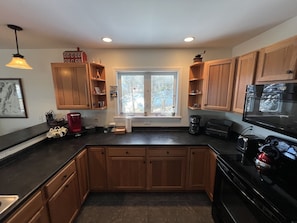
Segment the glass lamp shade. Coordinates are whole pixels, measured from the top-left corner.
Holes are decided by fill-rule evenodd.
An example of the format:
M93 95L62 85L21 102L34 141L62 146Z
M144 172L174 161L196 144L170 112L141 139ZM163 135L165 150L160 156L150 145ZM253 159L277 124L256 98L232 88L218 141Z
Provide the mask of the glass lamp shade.
M21 56L21 57L17 55L15 55L11 58L13 59L7 64L5 65L8 67L22 69L34 69L29 65L28 64L24 58L24 57Z

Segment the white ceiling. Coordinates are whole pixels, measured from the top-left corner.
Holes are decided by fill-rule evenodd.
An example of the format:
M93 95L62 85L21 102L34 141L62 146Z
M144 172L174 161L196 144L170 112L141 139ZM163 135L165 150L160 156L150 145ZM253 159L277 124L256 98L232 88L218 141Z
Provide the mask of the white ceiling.
M230 47L247 40L297 15L297 0L172 0L45 0L0 0L0 49L8 49L15 48L14 31L8 28L6 24L14 24L22 27L24 31L18 32L19 49L58 48L103 48L146 48L150 47L167 48L202 47ZM183 39L187 36L194 36L195 40L191 43L184 43ZM112 37L113 42L108 44L101 41L104 36Z

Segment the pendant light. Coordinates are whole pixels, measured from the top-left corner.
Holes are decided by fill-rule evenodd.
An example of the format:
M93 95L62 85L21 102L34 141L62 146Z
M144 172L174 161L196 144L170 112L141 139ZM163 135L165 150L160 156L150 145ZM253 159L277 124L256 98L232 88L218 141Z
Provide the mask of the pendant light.
M32 68L26 61L23 55L19 54L18 42L17 35L17 31L21 31L24 30L20 27L15 25L8 24L7 26L15 31L15 37L16 41L17 53L15 54L13 54L12 60L7 64L5 65L8 67L22 69L32 69Z

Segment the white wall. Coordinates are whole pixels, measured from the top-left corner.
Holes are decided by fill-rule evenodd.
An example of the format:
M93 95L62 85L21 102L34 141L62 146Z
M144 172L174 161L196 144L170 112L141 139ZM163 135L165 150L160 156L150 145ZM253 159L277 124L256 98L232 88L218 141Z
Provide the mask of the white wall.
M33 68L33 70L23 70L8 68L4 66L11 59L11 55L16 52L14 48L10 50L1 50L0 59L0 78L21 78L23 86L25 101L27 109L28 118L4 118L0 119L0 135L2 135L41 123L45 121L44 113L52 109L57 115L62 116L70 111L56 110L54 91L50 63L53 62L63 62L62 54L65 49L51 49L25 50L21 49L20 53L24 55L28 62ZM114 70L117 68L160 68L177 67L181 69L181 100L182 98L181 111L182 119L172 120L173 121L159 120L151 122L151 126L188 126L187 94L189 65L193 63L193 57L201 51L201 49L84 49L88 56L88 61L100 62L106 67L107 83L107 91L110 85L116 85L116 79ZM115 120L113 118L116 113L115 100L111 101L108 96L108 109L104 111L87 111L89 110L80 111L84 119L97 125L102 126ZM227 58L231 56L231 49L206 49L206 53L204 60ZM144 124L142 120L138 125ZM76 50L74 49L66 49L69 50Z
M238 56L264 47L293 36L297 35L297 16L293 18L292 18L281 24L253 38L234 47L233 46L232 52L232 56Z

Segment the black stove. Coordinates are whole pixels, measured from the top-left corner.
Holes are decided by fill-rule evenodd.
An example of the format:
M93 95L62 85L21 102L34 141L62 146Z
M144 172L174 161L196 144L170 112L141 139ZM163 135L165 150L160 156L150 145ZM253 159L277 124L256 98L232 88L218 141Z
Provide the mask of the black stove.
M255 161L255 157L246 157L244 153L228 154L222 154L218 156L218 164L220 168L217 167L217 171L225 172L225 174L216 174L221 176L217 177L214 196L213 212L221 214L224 219L224 213L228 213L231 215L232 210L220 211L219 209L223 207L227 208L226 202L222 199L227 196L221 194L228 192L230 194L230 189L224 189L224 184L222 178L229 178L229 185L234 184L234 190L238 189L238 194L241 194L248 199L241 204L246 204L249 206L250 213L255 212L255 209L259 209L259 216L263 214L262 218L258 220L256 215L252 221L259 222L266 222L266 216L267 218L267 222L297 222L297 161L294 152L297 147L295 143L272 136L268 136L265 140L265 143L273 146L279 150L281 155L275 168L269 171L263 173L256 168ZM245 220L236 220L236 213L235 216L225 216L226 221L223 220L219 222L245 222Z

